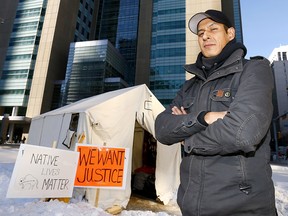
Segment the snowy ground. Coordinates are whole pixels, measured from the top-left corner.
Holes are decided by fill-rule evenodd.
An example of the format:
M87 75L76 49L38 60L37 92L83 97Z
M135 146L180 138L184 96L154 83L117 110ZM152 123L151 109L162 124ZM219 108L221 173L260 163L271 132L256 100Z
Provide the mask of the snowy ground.
M17 148L0 148L0 215L11 216L61 216L109 216L109 214L103 210L90 205L88 203L72 199L69 204L56 200L48 202L44 202L38 199L7 199L6 195L11 175L12 175L14 165L18 150ZM287 216L288 214L288 161L281 165L272 165L274 182L276 191L276 204L279 216ZM179 215L168 213L172 211L153 212L149 209L145 210L141 209L142 210L124 210L118 215L123 216L160 216Z

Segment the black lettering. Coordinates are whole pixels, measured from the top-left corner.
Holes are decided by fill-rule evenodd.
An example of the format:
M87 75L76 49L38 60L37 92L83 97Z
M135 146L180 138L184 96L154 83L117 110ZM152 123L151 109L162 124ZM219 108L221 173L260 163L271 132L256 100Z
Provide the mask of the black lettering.
M125 152L124 150L116 151L108 150L110 151L98 151L98 164L102 163L102 165L105 165L110 161L111 164L118 165L122 165L123 158L125 154Z
M33 164L48 165L58 166L57 164L59 156L54 156L46 154L34 154L33 152L30 162L30 164L35 163Z
M68 190L69 179L54 179L48 178L50 179L44 179L43 182L42 186L42 190Z

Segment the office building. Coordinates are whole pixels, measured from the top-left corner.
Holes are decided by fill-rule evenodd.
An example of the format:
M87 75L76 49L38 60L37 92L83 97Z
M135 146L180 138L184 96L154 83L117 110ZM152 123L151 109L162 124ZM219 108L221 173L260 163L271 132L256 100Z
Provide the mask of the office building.
M4 11L1 15L4 22L1 26L4 30L0 30L1 36L6 39L6 44L1 43L0 64L1 62L0 95L0 99L1 115L9 114L9 138L11 142L17 137L28 132L30 118L50 110L56 81L60 80L64 80L70 43L76 40L87 40L95 37L95 19L94 11L97 6L93 0L76 0L70 1L48 0L3 0L1 3L1 11L7 9L9 13Z
M288 60L287 57L288 49L288 45L282 45L284 46L279 46L279 47L274 49L270 55L269 55L268 59L272 64L275 61L283 61Z
M63 100L60 106L63 106L77 101L82 99L104 93L110 91L127 87L129 86L124 80L124 74L127 70L127 63L123 56L119 52L108 40L96 40L92 41L80 42L71 43L70 48L66 73L66 75L62 91L63 95Z
M177 91L183 83L185 79L185 73L183 67L185 63L186 46L185 39L186 22L185 17L185 0L168 0L166 1L154 1L153 4L152 29L151 52L151 60L150 65L151 69L150 74L150 89L163 104L169 104Z
M271 63L271 67L273 72L275 85L274 84L273 104L274 108L273 119L275 119L275 124L277 127L277 132L281 132L282 142L287 143L288 138L288 120L287 116L288 112L288 61L287 57L288 47L287 45L285 46L281 46L273 50L268 59Z
M75 64L73 63L69 57L67 68L65 81L59 81L59 85L58 89L61 103L56 104L59 100L57 96L53 98L53 108L56 108L96 94L100 94L109 91L135 85L135 73L137 49L137 41L139 17L139 0L123 0L119 1L111 0L98 0L97 18L95 39L93 43L97 43L96 41L108 40L109 47L107 56L111 56L111 45L115 47L124 58L126 63L125 70L118 70L119 68L114 67L120 64L113 64L118 60L122 64L124 60L120 60L120 56L112 55L117 58L114 61L106 62L112 69L113 73L107 71L108 68L104 66L99 67L95 66L93 70L90 65L89 86L85 90L78 87L81 86L85 86L84 77L88 76L85 67L79 66L80 62L78 60L80 56L82 62L90 62L91 66L93 64L99 63L99 58L94 55L89 55L94 52L101 52L103 56L106 55L105 50L99 45L85 45L82 43L76 43L76 45L71 47L69 54L71 56L77 55ZM74 77L82 78L77 80L70 80ZM77 95L76 91L82 92ZM72 63L74 68L72 70L71 67ZM91 49L101 49L97 51ZM94 56L94 60L90 57ZM102 76L102 82L100 80Z
M108 39L114 47L116 47L126 60L128 64L128 68L125 72L125 79L129 85L129 86L133 86L135 83L135 74L137 47L137 40L139 21L140 0L100 0L99 5L96 30L96 40L102 40Z

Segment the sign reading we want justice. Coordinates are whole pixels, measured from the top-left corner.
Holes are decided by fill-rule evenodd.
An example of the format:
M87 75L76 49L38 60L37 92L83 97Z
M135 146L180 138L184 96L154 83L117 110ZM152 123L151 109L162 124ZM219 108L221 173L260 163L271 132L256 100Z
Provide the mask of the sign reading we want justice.
M113 189L125 189L126 183L127 169L129 154L129 148L124 148L110 147L90 145L81 144L77 144L76 150L80 153L78 162L78 166L75 179L74 186L77 187L92 187L99 188L101 187Z

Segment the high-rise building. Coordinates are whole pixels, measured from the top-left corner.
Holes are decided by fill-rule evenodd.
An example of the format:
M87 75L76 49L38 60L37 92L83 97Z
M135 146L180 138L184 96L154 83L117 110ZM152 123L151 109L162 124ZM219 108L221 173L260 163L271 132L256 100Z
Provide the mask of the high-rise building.
M275 48L269 56L268 58L271 63L275 61L283 61L288 60L287 56L288 52L288 45L284 45L282 46L281 46L277 48Z
M6 40L6 44L1 44L0 62L1 66L0 91L0 99L1 115L9 114L9 131L11 141L15 137L27 132L25 125L29 125L27 119L48 111L50 110L54 91L55 81L65 79L65 74L70 43L76 40L87 40L94 37L95 33L95 16L94 11L97 6L93 0L75 0L71 1L47 0L2 0L1 4L12 13L2 12L1 14L3 21L1 33Z
M282 142L287 144L288 130L288 117L287 119L288 111L288 58L287 60L288 46L286 45L274 49L268 58L271 63L271 67L273 72L275 85L274 89L273 100L274 113L273 114L273 119L276 119L274 123L277 127L277 130L283 135Z
M152 30L151 50L150 75L150 89L161 102L165 105L169 104L185 80L185 74L183 66L185 64L186 48L186 44L185 40L186 36L185 32L186 28L185 11L185 0L167 0L165 1L153 1Z
M99 6L97 22L96 35L96 40L108 39L119 51L123 55L126 60L128 64L128 68L125 72L125 79L130 86L133 86L135 83L135 74L137 47L137 38L138 34L139 18L140 0L99 0Z
M97 43L96 41L108 41L108 49L103 48L103 43L101 42L101 46L99 45L88 43L80 43L78 42L70 48L69 56L73 56L73 59L69 57L69 61L67 67L65 81L59 81L59 86L57 89L59 97L53 97L53 108L56 108L96 94L100 94L104 92L135 85L135 73L137 49L137 40L139 20L139 0L123 0L119 1L111 0L100 0L98 3L97 17L95 41L93 43ZM126 63L125 70L119 70L120 68L115 68L120 64L115 64L118 60L121 65L124 61L120 59L118 55L111 55L117 58L113 61L109 58L106 66L101 63L96 53L101 52L101 55L110 57L112 52L111 46L115 47L125 60ZM81 64L88 64L88 61L90 65L89 76L87 69ZM89 77L89 82L83 81ZM88 85L86 88L83 86Z
M115 47L107 40L99 40L71 43L70 48L66 73L66 77L64 82L62 91L63 95L60 106L62 106L75 102L79 100L106 92L127 87L128 87L127 83L124 80L124 74L127 69L127 62Z

